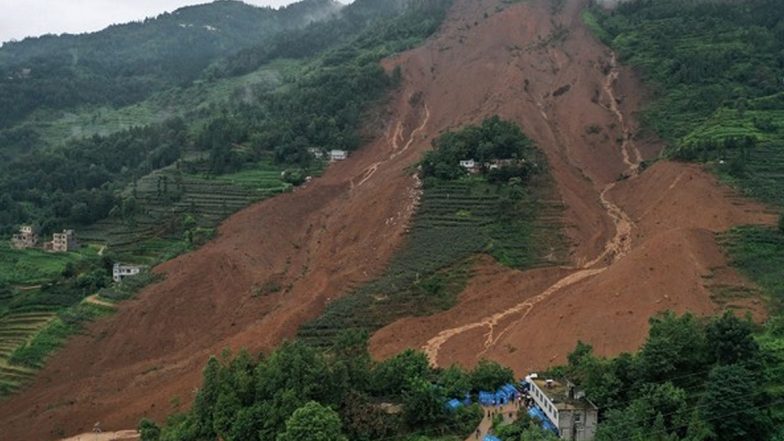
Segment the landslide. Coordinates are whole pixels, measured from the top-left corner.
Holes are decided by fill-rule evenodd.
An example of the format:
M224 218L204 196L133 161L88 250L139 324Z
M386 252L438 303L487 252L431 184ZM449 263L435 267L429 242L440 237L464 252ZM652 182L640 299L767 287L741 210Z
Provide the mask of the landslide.
M678 306L703 312L711 306L698 288L687 297L663 271L650 271L649 261L684 272L689 287L701 286L696 278L707 267L724 263L708 230L696 220L684 232L674 228L640 230L635 223L657 226L656 212L624 207L624 201L639 204L627 183L645 180L649 170L636 177L638 159L657 153L656 144L632 145L634 98L624 100L608 92L617 84L635 84L628 72L613 65L613 56L590 35L578 18L586 0L567 1L561 10L548 0L508 4L500 0L457 0L440 32L421 47L383 62L388 71L400 65L404 83L388 104L384 127L373 142L305 187L255 205L231 217L220 227L218 237L204 247L156 268L167 278L124 304L113 317L94 324L55 355L30 387L0 404L0 441L26 439L46 440L86 432L98 421L105 430L131 429L143 415L160 419L189 405L208 356L227 348L268 349L293 336L299 325L321 314L326 303L379 275L402 239L420 193L412 167L439 133L496 114L519 123L544 151L565 206L566 232L574 246L569 267L520 272L501 267L489 259L478 259L477 274L455 308L431 318L402 319L373 336L372 351L380 357L405 347L425 347L437 364L473 364L480 355L500 359L519 371L561 360L579 337L594 344L605 354L638 346L650 314L670 304L640 307L635 285L642 275L651 273L651 295L667 293ZM731 200L734 214L710 225L716 229L751 220L771 221L755 207ZM629 310L637 311L615 324L605 318ZM710 177L694 169L695 179L702 183ZM701 218L700 199L689 211ZM679 164L663 164L674 171L690 168ZM647 257L643 242L656 239ZM624 173L631 178L615 184ZM264 287L280 286L274 293Z
M765 311L758 299L718 304L714 299L716 284L744 285L746 281L727 266L726 257L716 243L716 234L739 224L772 224L776 217L761 206L742 199L695 165L662 161L643 171L643 160L656 157L662 146L654 139L640 137L636 115L645 99L635 73L617 64L614 54L591 35L579 18L586 1L554 2L543 0L518 4L473 25L468 4L464 4L462 32L451 39L404 56L404 64L431 63L440 75L422 78L422 88L441 99L430 99L435 119L442 115L435 102L474 109L476 118L495 113L518 121L547 155L556 181L567 208L568 230L576 248L569 267L520 272L504 268L486 258L476 264L477 276L461 295L457 307L433 316L401 319L376 333L371 340L371 353L382 359L410 346L424 349L433 363L444 367L456 362L469 368L484 356L514 368L518 375L564 362L579 339L589 343L603 356L638 349L647 334L649 317L663 310L712 314L724 307L750 311L759 318ZM478 12L493 2L483 2Z

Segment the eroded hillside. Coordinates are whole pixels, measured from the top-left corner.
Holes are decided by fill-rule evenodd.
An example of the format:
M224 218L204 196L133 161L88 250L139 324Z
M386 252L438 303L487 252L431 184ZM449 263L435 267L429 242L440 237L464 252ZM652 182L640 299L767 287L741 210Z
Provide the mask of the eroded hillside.
M585 28L579 19L584 0L561 2L537 0L512 4L499 0L456 0L443 29L421 47L384 62L388 70L400 65L404 82L390 101L384 127L374 141L303 188L250 207L224 222L216 239L204 247L158 268L167 278L123 305L115 316L95 324L55 355L30 388L0 404L1 439L52 439L89 430L97 420L106 429L130 429L143 416L161 418L190 404L206 358L226 347L266 350L293 336L301 324L321 314L327 303L380 274L397 248L416 205L420 190L412 168L440 132L496 114L519 123L546 155L566 210L563 218L573 249L568 266L520 272L481 258L474 277L455 308L431 317L405 318L383 329L372 338L372 352L381 358L407 347L425 348L433 362L472 364L481 357L493 358L521 372L562 361L578 339L589 341L604 355L637 348L646 334L648 317L664 309L710 313L717 309L705 280L717 273L729 283L744 283L728 268L712 234L738 224L773 222L774 217L735 196L696 166L661 161L642 172L640 162L657 154L657 142L638 138L635 114L642 100L637 81ZM271 281L284 289L260 295L260 288ZM760 313L760 308L750 303L742 305Z

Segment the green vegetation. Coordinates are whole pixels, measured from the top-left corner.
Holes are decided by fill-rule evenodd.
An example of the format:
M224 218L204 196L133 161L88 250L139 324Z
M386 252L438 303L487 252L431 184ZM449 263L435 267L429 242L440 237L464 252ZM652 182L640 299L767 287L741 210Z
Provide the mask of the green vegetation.
M749 195L780 208L784 207L784 102L781 87L784 76L784 10L775 0L748 0L736 2L686 2L674 0L640 1L627 2L611 13L595 8L584 15L584 20L600 37L618 51L623 61L638 68L655 93L653 103L643 112L645 128L656 132L671 144L666 155L676 159L705 162L724 180ZM784 395L784 334L782 324L782 302L784 298L784 228L741 227L721 235L721 241L729 254L732 264L757 284L768 301L772 315L764 331L756 339L766 356L760 363L763 368L728 366L715 367L696 392L687 387L681 392L650 390L647 401L691 402L699 393L705 409L693 415L680 414L681 428L672 427L672 417L649 421L659 431L670 426L681 439L770 439L770 416L779 431L776 439L783 437L784 405L780 400ZM731 388L764 390L771 405L763 413L755 415L741 409L728 419L719 418L734 406L723 400L729 398L752 409L754 396L742 396L720 384L731 377L744 379ZM751 294L742 290L722 290L720 301ZM649 409L644 401L630 412L639 421ZM624 438L608 437L612 427L608 423L604 439L629 439L632 435L622 431ZM628 424L618 412L615 424ZM766 433L753 433L752 423ZM738 420L748 424L739 428ZM754 418L767 419L758 424Z
M8 360L9 364L33 368L41 368L48 355L63 344L67 338L80 330L84 323L113 311L113 309L87 303L81 303L62 311L30 340L17 348L10 356Z
M79 330L82 323L103 313L103 302L126 299L155 278L150 273L109 289L111 265L116 261L154 265L207 242L222 219L253 202L285 192L325 167L308 152L308 148L358 148L361 117L397 83L399 72L388 75L379 65L381 58L416 44L437 29L451 0L356 1L332 17L336 4L328 0L308 0L276 12L227 1L186 9L141 23L112 27L97 35L34 38L0 48L0 96L18 101L0 114L0 236L10 235L20 223L37 225L44 235L64 227L75 228L81 241L106 245L99 258L92 252L62 255L0 249L0 386L5 393L15 389L67 336ZM12 289L8 284L43 285L23 290ZM107 55L105 43L118 50ZM234 26L230 32L209 29ZM84 299L99 292L101 297Z
M4 241L0 243L0 282L5 282L12 285L25 286L40 285L60 276L67 266L76 264L81 260L96 256L96 250L91 247L85 247L75 252L65 253L51 253L38 249L17 250L10 247L9 243Z
M784 11L776 0L749 0L738 2L687 2L676 0L656 1L635 1L622 4L613 12L604 12L597 8L585 15L586 21L600 37L618 51L622 60L640 70L655 93L654 101L644 113L644 124L672 144L666 154L677 159L711 162L722 177L757 198L784 206L784 102L781 87L784 76Z
M431 165L423 166L424 192L403 247L396 254L382 276L329 305L323 315L302 327L298 335L305 341L319 345L330 344L335 335L345 329L375 330L401 317L427 315L451 307L469 279L473 256L486 252L503 264L517 268L527 268L550 263L565 251L559 231L560 204L552 194L553 188L543 160L517 127L493 117L480 127L469 127L456 133L448 133L434 143L437 149L424 160ZM507 180L491 182L493 174L458 177L457 173L444 175L451 178L428 177L429 170L451 169L463 158L458 154L440 152L440 148L451 149L454 141L471 137L478 132L488 139L498 139L498 145L508 142L510 152L529 158L526 167L531 173L520 174L515 167Z
M462 440L476 429L484 413L477 405L468 406L451 413L445 405L449 398L459 397L485 386L495 388L513 379L510 371L488 361L471 373L454 367L444 370L430 368L425 354L409 350L381 363L373 363L367 351L367 335L345 331L329 350L322 351L298 342L286 343L270 354L256 358L243 351L233 358L229 354L210 359L204 371L204 380L190 412L172 416L161 429L147 419L140 423L144 441L183 441L219 438L228 441L273 440L347 440L368 441L381 439ZM480 379L481 383L472 382L474 378Z
M221 1L206 5L183 8L143 22L112 26L98 33L83 35L46 36L5 44L0 51L0 128L6 128L40 107L60 109L87 104L123 105L141 100L151 93L190 83L202 76L211 63L246 48L268 42L277 35L303 27L313 20L328 19L340 6L330 0L309 0L277 11L267 8L258 8L236 1Z
M701 321L688 314L680 317L668 313L652 319L649 337L639 353L622 355L611 360L595 357L590 346L580 343L569 357L569 365L558 369L556 373L567 376L585 387L587 395L603 410L596 441L659 440L713 440L717 441L772 440L776 428L781 428L781 419L774 419L773 410L784 403L784 395L771 393L769 386L777 379L769 374L778 371L781 380L781 365L770 365L773 353L758 344L754 334L755 325L729 313L714 319Z
M506 183L513 178L519 178L523 184L535 170L537 157L533 144L515 123L502 120L496 116L485 120L480 126L471 126L457 132L448 132L437 139L434 143L434 149L426 153L422 165L422 174L425 178L434 177L444 180L453 180L469 174L470 170L460 165L461 160L474 160L478 171L489 181Z

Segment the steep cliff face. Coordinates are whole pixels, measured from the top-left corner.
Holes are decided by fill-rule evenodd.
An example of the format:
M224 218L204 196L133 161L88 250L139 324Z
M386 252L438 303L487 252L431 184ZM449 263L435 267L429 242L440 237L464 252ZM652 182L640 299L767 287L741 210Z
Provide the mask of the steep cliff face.
M380 273L404 236L419 193L412 168L440 132L495 115L518 122L545 153L565 207L564 223L573 247L569 266L521 272L505 268L488 259L480 259L475 275L455 308L432 317L406 318L388 326L372 337L372 353L381 358L408 347L424 348L435 364L472 364L482 357L496 359L522 372L563 361L578 339L592 343L602 355L637 348L646 334L648 317L664 309L710 313L717 309L705 280L712 274L723 273L727 283L743 283L727 266L712 234L740 223L771 223L775 218L732 194L698 167L662 161L642 172L640 161L656 156L660 146L653 140L638 140L635 114L641 102L639 83L583 25L579 15L588 0L507 2L500 0L457 0L439 33L421 47L383 62L388 71L400 66L403 84L391 99L376 140L305 187L248 208L226 221L213 243L161 266L168 278L126 303L114 317L96 324L56 355L29 390L0 404L0 440L53 439L57 432L80 433L100 420L104 429L128 429L144 415L160 418L173 412L172 397L187 406L207 357L227 347L264 351L295 335L298 326L321 313L327 303ZM265 296L253 296L254 288L272 280L288 289ZM600 127L598 134L586 128Z

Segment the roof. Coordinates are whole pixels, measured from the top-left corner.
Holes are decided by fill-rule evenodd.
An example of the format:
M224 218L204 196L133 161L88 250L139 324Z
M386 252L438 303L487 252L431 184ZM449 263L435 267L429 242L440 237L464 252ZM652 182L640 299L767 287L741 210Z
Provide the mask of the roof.
M500 439L492 435L488 435L490 434L484 436L483 441L501 441Z
M584 398L577 399L569 397L569 381L557 381L553 380L549 387L547 383L548 380L543 378L536 378L532 380L552 402L557 410L563 410L584 409L586 410L598 408L591 402Z

